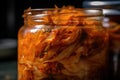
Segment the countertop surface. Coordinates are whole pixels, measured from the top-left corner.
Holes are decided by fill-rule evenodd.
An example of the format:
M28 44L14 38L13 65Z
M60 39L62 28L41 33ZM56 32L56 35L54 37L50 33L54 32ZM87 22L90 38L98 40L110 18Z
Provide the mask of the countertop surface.
M13 60L8 61L0 62L0 80L17 80L17 61Z

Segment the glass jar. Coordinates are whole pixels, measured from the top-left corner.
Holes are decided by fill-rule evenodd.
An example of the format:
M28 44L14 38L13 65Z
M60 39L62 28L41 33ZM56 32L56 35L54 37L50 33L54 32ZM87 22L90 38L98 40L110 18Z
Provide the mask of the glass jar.
M102 26L102 10L96 9L78 9L71 7L69 8L64 8L58 9L60 8L50 9L29 9L25 11L23 16L24 18L24 24L19 31L18 36L18 80L101 80L106 79L107 73L107 68L108 52L107 54L108 46L108 34Z

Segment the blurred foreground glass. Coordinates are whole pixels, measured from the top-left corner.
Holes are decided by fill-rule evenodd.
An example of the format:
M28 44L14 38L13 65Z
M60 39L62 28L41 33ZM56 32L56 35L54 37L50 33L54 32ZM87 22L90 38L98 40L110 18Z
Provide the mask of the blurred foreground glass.
M102 26L102 17L103 19L102 11L97 9L77 9L73 8L67 9L68 8L64 8L62 9L29 9L25 11L23 16L24 18L24 24L19 31L18 36L18 80L106 80L107 78L107 70L108 52L107 54L108 46L108 34Z

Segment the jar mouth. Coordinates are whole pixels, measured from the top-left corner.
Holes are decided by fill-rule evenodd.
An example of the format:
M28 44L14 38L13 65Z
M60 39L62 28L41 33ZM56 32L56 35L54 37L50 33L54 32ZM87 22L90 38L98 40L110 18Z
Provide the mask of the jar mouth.
M26 20L28 24L32 25L37 24L42 24L57 25L81 25L88 24L86 25L92 25L93 23L97 25L98 24L99 24L103 17L103 14L102 9L84 8L86 9L82 8L44 8L42 9L29 9L25 10L25 12L23 16ZM86 22L87 21L88 21L87 23ZM89 24L88 23L89 22L90 22Z
M98 16L103 16L103 10L99 8L78 8L68 9L69 10L73 10L69 12L62 12L60 11L64 9L65 8L36 8L34 9L28 9L23 12L28 15L42 14L49 15L48 12L52 12L51 16L52 14L53 16L55 11L56 11L60 14L67 14L71 13L72 14L73 13L74 14L78 12L84 12L85 14L80 15L83 16L95 16L93 15ZM67 7L66 9L67 11ZM43 14L43 12L44 12L44 13Z
M32 9L30 8L24 11L42 11L49 10L47 11L57 10L61 10L63 8L36 8ZM102 11L102 9L100 8L74 8L74 10L82 10L80 11L87 10L93 10ZM71 10L73 10L72 8ZM70 9L69 8L69 10L70 10Z

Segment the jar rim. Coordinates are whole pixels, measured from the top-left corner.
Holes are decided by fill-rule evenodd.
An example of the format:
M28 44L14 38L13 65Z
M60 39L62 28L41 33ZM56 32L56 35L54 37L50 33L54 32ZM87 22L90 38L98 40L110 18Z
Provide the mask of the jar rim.
M100 16L98 15L103 15L103 9L99 8L75 8L70 10L81 11L83 11L89 14L86 15L94 15L98 16L96 15ZM26 10L25 9L24 13L28 13L28 15L33 13L31 12L35 13L34 12L47 11L53 11L58 10L59 11L63 9L61 8L36 8L32 9L30 8ZM58 13L61 14L67 14L68 12L66 13ZM71 13L77 13L75 12L70 12ZM45 13L44 12L44 14L45 14ZM46 12L46 14L47 14L47 13Z
M33 9L30 8L30 9L28 9L27 11L42 11L43 10L44 11L44 10L55 10L55 9L61 10L62 8L33 8ZM74 8L75 10L99 10L99 11L102 11L102 9L101 8ZM26 11L26 10L25 11Z

